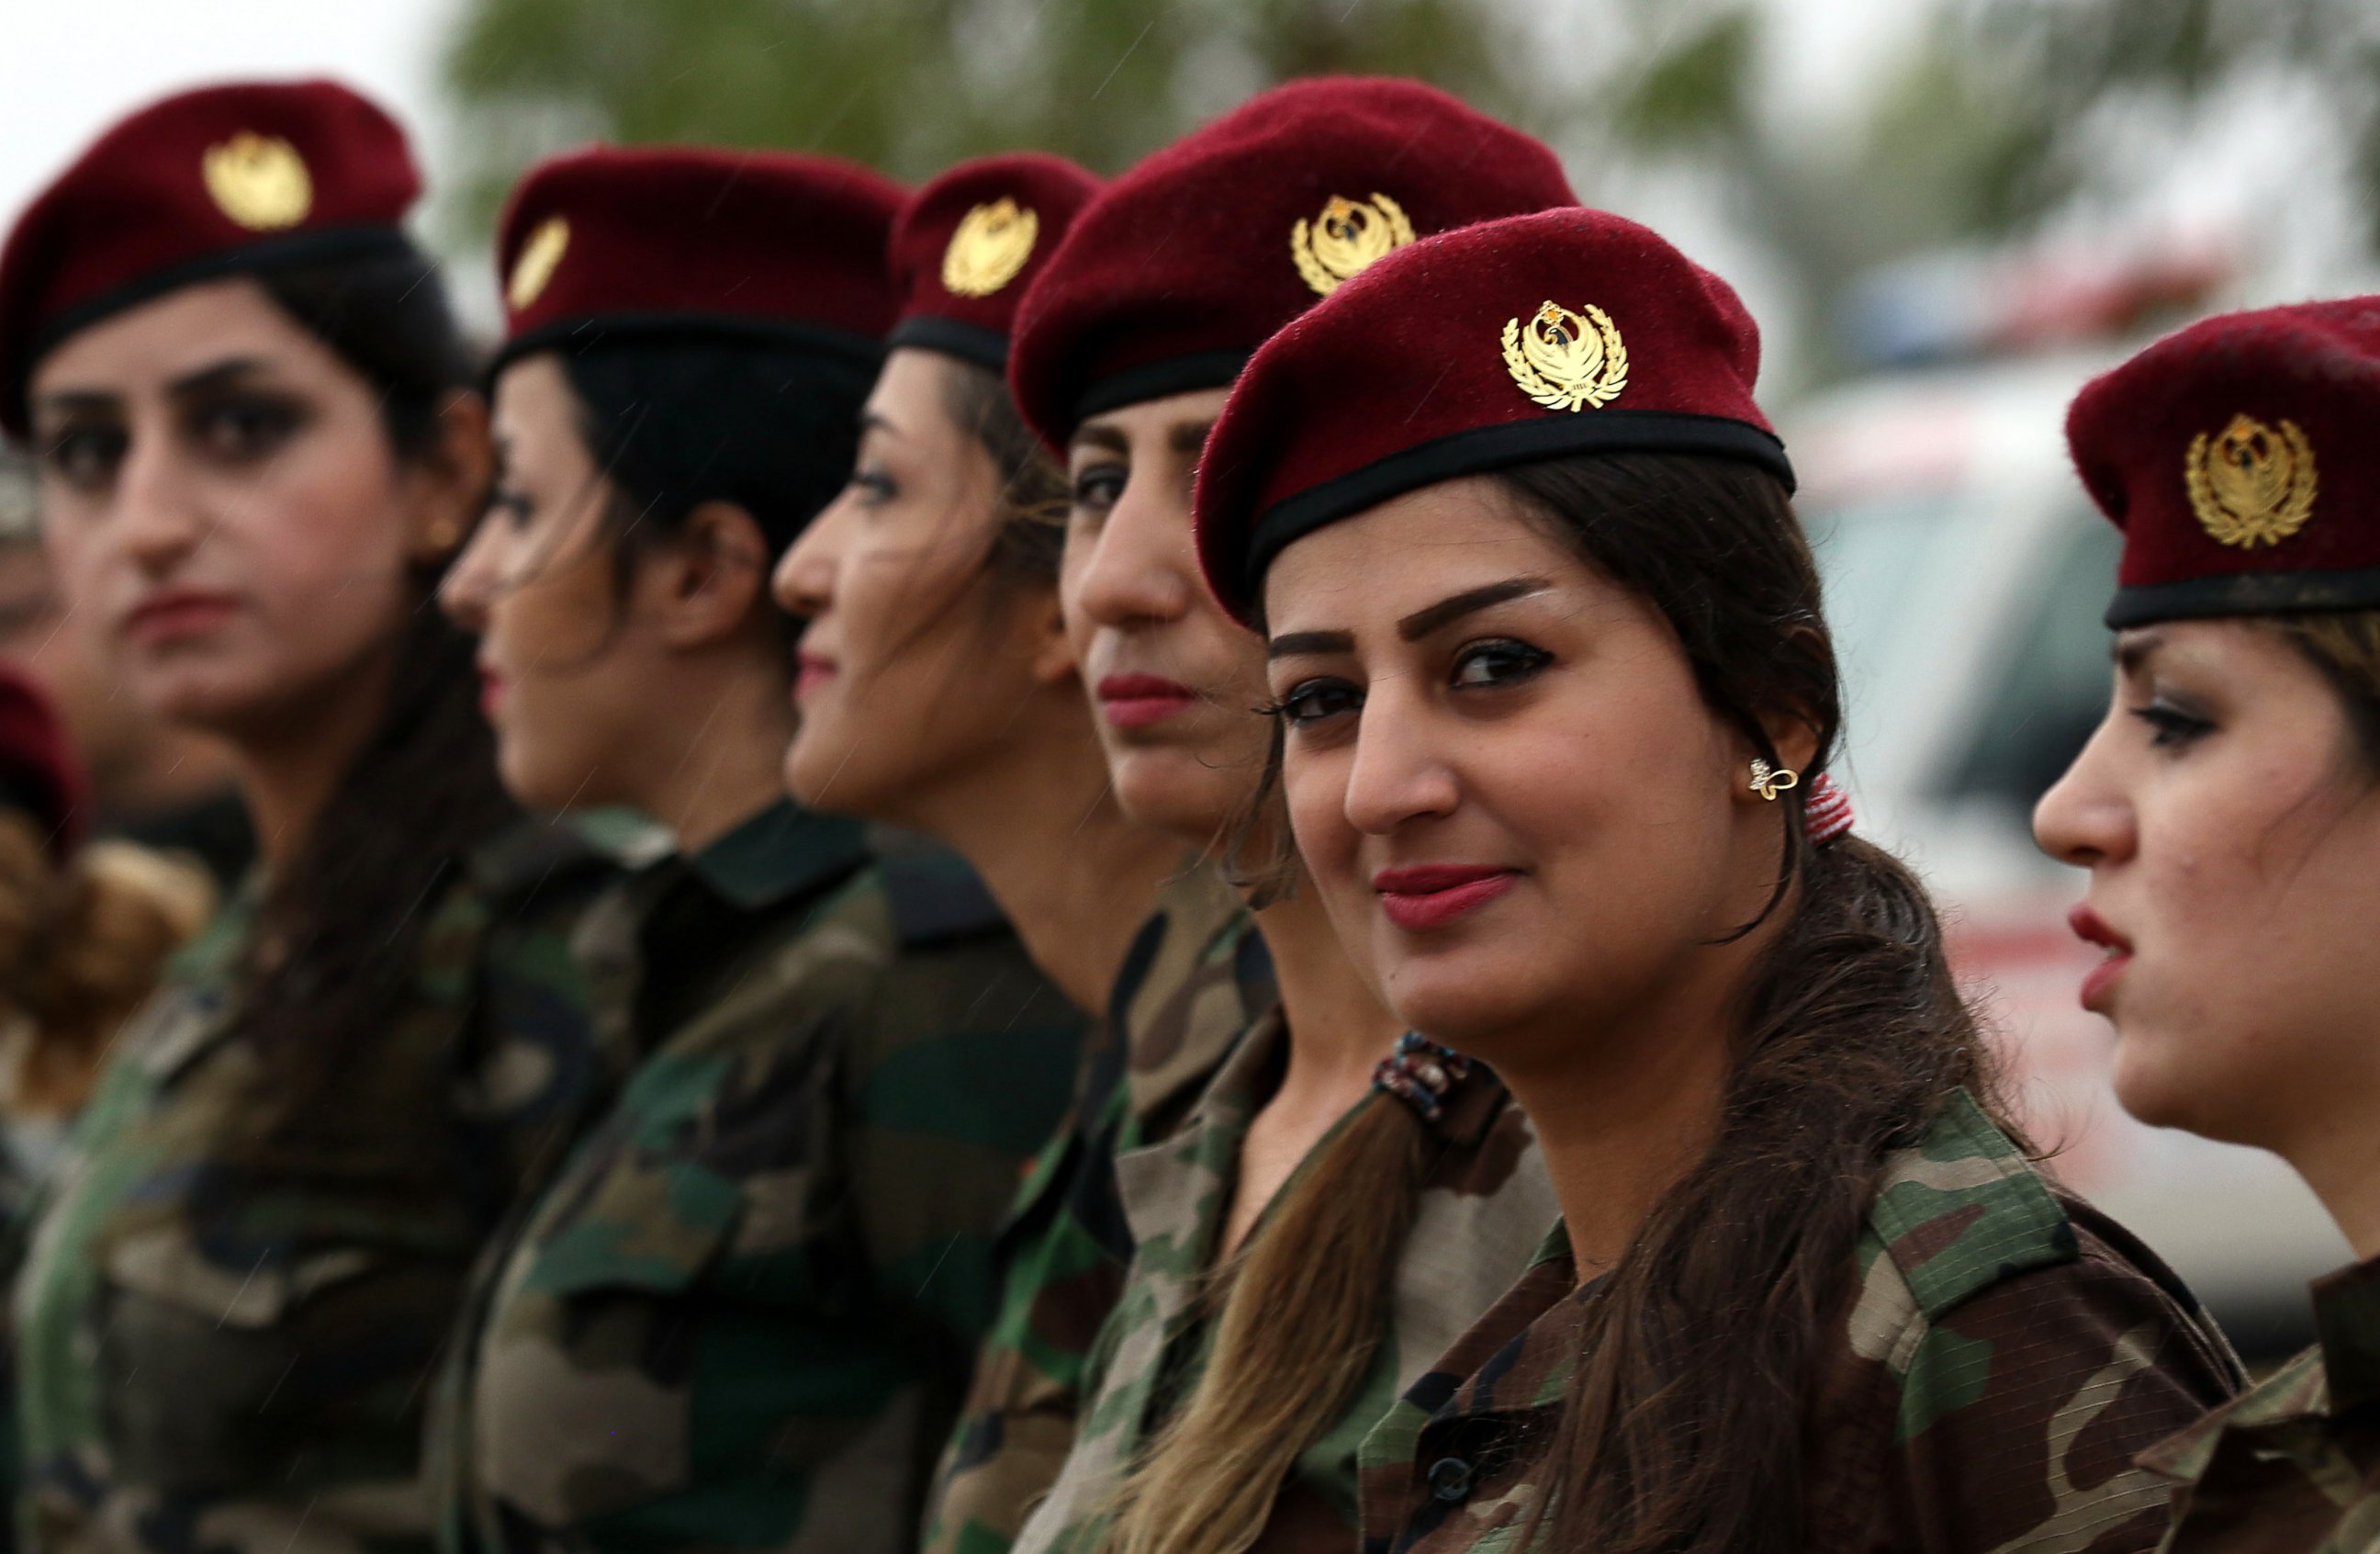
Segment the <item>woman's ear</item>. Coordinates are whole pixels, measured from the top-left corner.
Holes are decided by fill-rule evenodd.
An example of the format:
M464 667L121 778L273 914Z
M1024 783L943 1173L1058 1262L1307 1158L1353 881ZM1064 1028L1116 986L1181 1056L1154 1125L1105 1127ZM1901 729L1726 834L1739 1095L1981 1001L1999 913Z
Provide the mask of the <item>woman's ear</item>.
M479 393L465 391L449 395L438 411L438 433L429 456L407 464L407 554L417 561L440 564L452 557L469 537L486 503L493 479L495 458L488 404Z
M747 509L735 503L716 500L701 503L688 515L674 542L651 548L642 561L638 581L642 606L658 623L663 641L674 648L699 648L730 638L746 629L756 609L774 609L766 597L772 560L766 535Z
M1017 605L1032 650L1032 674L1036 686L1058 686L1079 676L1079 664L1065 630L1063 616L1056 587L1030 589Z

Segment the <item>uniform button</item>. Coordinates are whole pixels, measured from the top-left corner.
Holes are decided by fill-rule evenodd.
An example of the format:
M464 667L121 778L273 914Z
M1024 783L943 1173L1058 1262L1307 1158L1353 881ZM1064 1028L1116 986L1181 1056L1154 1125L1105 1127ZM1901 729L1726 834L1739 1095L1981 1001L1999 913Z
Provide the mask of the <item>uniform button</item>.
M1451 1503L1462 1500L1468 1495L1472 1487L1474 1472L1471 1463L1458 1457L1445 1457L1433 1463L1427 1472L1427 1478L1433 1498L1440 1501Z

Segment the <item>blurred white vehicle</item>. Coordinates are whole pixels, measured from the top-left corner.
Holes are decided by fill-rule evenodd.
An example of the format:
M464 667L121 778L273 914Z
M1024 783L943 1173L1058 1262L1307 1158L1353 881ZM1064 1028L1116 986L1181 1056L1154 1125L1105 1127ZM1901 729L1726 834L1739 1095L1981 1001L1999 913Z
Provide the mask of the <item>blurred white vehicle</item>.
M2096 725L2110 693L2109 637L2100 621L2112 592L2118 535L2090 506L2069 464L2061 429L2068 401L2088 377L2123 357L2116 351L1932 370L1866 381L1807 403L1782 426L1802 486L1798 502L1824 571L1848 689L1846 759L1837 771L1855 797L1862 832L1911 859L1948 909L1956 962L2005 1041L2017 1099L2037 1142L2056 1151L2052 1169L2136 1232L2180 1271L2248 1354L2270 1355L2311 1338L2305 1282L2351 1257L2311 1195L2276 1157L2140 1125L2119 1109L2107 1084L2111 1029L2078 1004L2081 978L2097 957L2064 924L2084 877L2039 855L2030 839L2029 810Z

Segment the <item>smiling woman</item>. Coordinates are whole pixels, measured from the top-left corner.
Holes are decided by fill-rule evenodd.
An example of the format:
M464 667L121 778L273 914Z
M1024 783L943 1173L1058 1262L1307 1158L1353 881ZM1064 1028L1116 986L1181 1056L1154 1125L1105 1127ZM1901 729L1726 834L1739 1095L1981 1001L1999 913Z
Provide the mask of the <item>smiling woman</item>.
M1840 695L1811 555L1788 500L1791 468L1751 394L1758 335L1730 288L1640 225L1576 210L1489 223L1392 253L1264 347L1235 385L1203 466L1196 511L1205 574L1226 606L1266 625L1293 833L1341 933L1402 1019L1496 1066L1537 1125L1563 1220L1535 1264L1365 1440L1364 1539L1372 1549L1821 1550L2150 1549L2162 1531L2164 1489L2127 1458L2238 1381L2228 1352L2168 1271L2125 1232L2040 1176L1998 1117L1988 1050L1951 982L1932 904L1900 863L1806 807L1839 735Z
M601 870L568 837L524 826L500 787L472 698L468 643L426 607L432 580L472 518L488 472L485 415L437 275L397 229L417 184L400 131L373 106L334 84L225 87L166 100L119 124L33 204L0 260L0 419L40 454L46 535L71 614L145 709L232 746L263 865L176 965L161 993L124 1033L38 1216L16 1295L27 1524L58 1546L335 1548L365 1536L419 1548L419 1377L444 1336L474 1248L541 1159L546 1132L573 1125L589 1099L593 1032L559 941Z

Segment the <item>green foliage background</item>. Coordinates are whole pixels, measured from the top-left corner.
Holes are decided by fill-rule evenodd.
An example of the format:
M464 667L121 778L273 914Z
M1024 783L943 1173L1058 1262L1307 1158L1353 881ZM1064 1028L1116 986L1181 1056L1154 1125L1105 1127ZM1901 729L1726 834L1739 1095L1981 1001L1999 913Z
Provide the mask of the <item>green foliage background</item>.
M2181 132L2234 84L2259 78L2306 87L2368 188L2380 188L2380 7L2368 0L1905 0L1926 10L1919 46L1853 112L1850 145L1810 146L1779 125L1761 94L1763 59L1788 6L1827 0L469 0L445 57L445 79L461 118L461 178L444 218L458 248L481 244L506 188L529 161L593 138L798 149L842 154L915 180L968 155L1020 147L1044 148L1111 172L1265 86L1301 74L1352 70L1416 76L1556 142L1585 200L1603 197L1606 167L1686 164L1718 187L1813 317L1824 315L1853 278L1878 263L1942 246L2020 237L2063 212L2108 197L2105 129L2115 116Z

